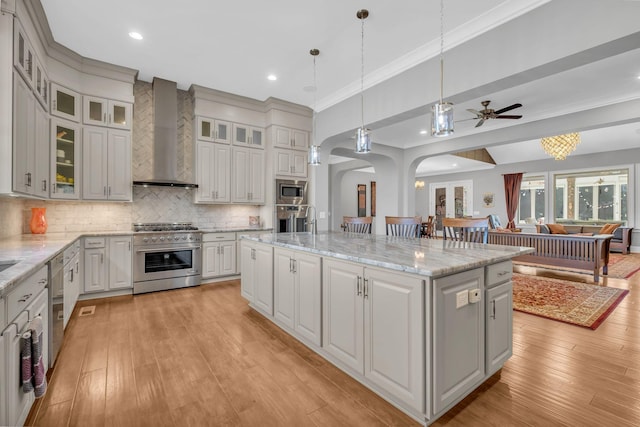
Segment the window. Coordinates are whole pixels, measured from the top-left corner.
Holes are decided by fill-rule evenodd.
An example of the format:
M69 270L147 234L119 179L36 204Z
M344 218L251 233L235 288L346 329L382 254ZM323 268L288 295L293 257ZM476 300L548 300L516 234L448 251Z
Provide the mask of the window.
M565 174L558 174L554 176L555 184L554 206L555 222L574 223L591 223L595 224L609 222L627 222L627 195L629 176L629 169L614 170L594 171Z
M545 181L544 176L524 176L521 183L519 202L518 213L517 217L520 224L533 223L544 220L545 212Z

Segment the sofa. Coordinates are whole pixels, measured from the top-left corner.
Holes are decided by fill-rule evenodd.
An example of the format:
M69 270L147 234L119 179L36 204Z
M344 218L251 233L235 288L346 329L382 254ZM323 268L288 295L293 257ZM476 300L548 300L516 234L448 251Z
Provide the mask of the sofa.
M618 226L613 232L613 236L610 243L610 252L620 252L625 255L629 253L631 243L631 239L633 227ZM561 224L569 235L592 235L603 234L601 233L603 226L601 225L587 225L565 224ZM556 234L551 232L553 227L556 224L536 224L536 229L539 234Z

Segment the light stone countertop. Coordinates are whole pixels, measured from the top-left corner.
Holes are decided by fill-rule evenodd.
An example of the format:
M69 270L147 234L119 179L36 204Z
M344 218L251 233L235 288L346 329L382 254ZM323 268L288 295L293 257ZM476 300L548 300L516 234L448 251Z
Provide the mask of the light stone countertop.
M303 251L319 255L332 257L361 264L426 276L439 277L511 259L516 256L533 252L533 248L448 241L437 239L411 238L338 232L323 232L316 235L309 233L268 233L241 237L245 239L261 242L280 247Z
M43 266L50 260L63 251L80 237L120 236L136 234L131 230L126 230L100 231L74 232L68 233L25 234L11 237L0 240L0 265L10 261L18 261L16 264L0 272L0 298L9 293L23 280ZM269 231L273 228L234 227L236 228L214 228L197 230L205 233L259 231Z

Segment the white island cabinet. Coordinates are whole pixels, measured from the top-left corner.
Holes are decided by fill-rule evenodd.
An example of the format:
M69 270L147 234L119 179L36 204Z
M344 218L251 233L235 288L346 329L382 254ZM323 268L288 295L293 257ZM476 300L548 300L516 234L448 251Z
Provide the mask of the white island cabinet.
M372 235L354 236L332 232L319 234L301 233L260 234L242 237L242 294L254 308L339 368L343 370L424 425L434 422L501 368L512 353L511 258L533 251L528 248L425 239L409 239ZM297 317L321 322L321 341L300 333ZM316 315L317 295L321 296L321 316ZM303 288L307 289L305 299L299 298Z

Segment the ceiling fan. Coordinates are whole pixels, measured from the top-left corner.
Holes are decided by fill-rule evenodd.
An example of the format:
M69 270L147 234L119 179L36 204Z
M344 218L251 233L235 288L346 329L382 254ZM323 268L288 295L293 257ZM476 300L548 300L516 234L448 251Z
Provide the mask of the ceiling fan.
M506 112L523 106L519 103L517 103L509 106L498 110L488 108L489 103L492 102L489 100L480 102L485 109L479 111L474 109L468 109L466 110L476 115L479 120L475 127L480 127L486 120L491 119L518 119L522 118L522 115L507 115L501 114Z

